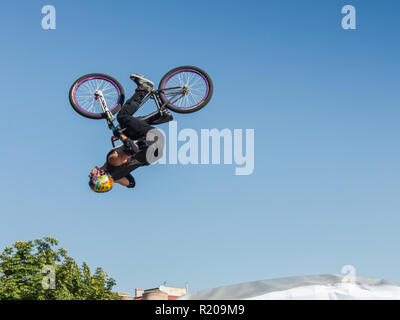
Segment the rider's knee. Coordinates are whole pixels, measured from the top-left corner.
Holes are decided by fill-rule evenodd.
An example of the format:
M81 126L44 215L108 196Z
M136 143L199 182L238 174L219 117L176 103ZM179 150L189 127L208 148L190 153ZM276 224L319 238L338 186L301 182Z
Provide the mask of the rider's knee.
M117 117L116 117L118 122L122 125L124 124L122 123L124 123L126 119L126 115L124 111L125 110L121 110L117 115Z

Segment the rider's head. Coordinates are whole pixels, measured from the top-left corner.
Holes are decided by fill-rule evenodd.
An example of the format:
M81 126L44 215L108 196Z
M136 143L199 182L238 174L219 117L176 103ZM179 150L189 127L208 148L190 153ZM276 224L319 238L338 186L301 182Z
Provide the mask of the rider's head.
M92 191L96 192L97 193L102 193L110 191L113 187L114 181L110 174L102 169L101 169L96 166L92 170L89 175L89 185Z

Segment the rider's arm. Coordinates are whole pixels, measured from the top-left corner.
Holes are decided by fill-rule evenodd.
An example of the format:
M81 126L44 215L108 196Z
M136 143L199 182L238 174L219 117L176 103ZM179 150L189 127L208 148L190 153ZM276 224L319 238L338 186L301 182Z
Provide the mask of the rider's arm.
M117 183L121 184L123 186L128 187L129 185L129 180L126 178L124 177L120 179L115 181Z
M136 184L135 181L135 180L132 175L128 174L127 176L115 181L115 182L120 184L128 188L134 188Z
M129 181L129 185L128 183L127 188L134 188L136 184L135 180L131 174L128 174L125 178Z
M122 141L126 148L127 153L130 155L132 155L138 153L140 150L135 142L136 141L134 141L123 134L120 134L120 140Z

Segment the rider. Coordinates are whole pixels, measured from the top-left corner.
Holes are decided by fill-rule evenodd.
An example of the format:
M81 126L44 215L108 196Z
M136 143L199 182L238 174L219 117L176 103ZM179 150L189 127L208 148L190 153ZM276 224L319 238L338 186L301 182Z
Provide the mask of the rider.
M153 89L154 83L143 76L138 74L132 74L130 77L138 86L133 95L123 106L117 115L117 119L121 127L113 131L114 136L120 139L124 144L113 149L107 154L106 163L100 168L96 166L92 170L89 175L90 180L89 185L92 190L96 192L107 192L113 187L113 183L116 182L129 188L135 187L135 181L130 172L142 166L146 166L150 164L146 156L146 152L150 145L158 141L159 145L155 150L154 154L157 158L161 157L164 145L162 139L146 140L147 133L152 130L157 131L154 135L161 137L158 130L152 126L173 120L172 114L166 110L162 114L158 111L152 113L146 116L138 117L133 117L133 114L139 109L141 101Z

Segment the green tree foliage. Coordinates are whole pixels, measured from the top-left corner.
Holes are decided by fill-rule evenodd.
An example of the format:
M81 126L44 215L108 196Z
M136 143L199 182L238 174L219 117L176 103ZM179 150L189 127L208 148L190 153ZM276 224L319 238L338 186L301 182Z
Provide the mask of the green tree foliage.
M67 255L67 251L63 248L54 248L59 245L57 240L49 237L44 238L26 242L22 241L18 241L11 247L7 246L0 255L0 299L58 300L112 300L120 298L111 291L116 282L111 278L108 278L107 274L100 268L97 268L93 274L88 265L83 263L81 269L72 258ZM49 274L44 267L47 266L52 266L55 273L55 289L47 288L50 283L47 278Z

